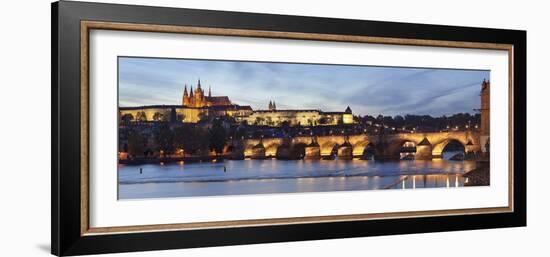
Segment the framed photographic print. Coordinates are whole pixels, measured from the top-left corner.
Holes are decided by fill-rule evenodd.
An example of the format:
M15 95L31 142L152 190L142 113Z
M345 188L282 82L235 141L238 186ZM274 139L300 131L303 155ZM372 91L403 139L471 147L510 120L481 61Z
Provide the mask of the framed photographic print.
M56 256L338 238L521 226L526 226L526 118L526 31L293 16L61 1L52 4L52 253Z

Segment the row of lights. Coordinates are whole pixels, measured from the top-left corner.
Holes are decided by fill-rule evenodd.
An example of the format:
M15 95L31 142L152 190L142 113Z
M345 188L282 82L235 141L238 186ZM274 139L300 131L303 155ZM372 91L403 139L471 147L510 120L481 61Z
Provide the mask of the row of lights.
M416 127L413 127L410 133L415 133L417 129ZM407 130L406 127L402 127L401 129L402 131L406 131ZM331 136L334 132L333 130L329 130L329 134L331 134ZM466 130L467 129L470 128L470 125L465 125ZM363 129L363 133L367 133L367 129ZM396 129L395 127L391 127L391 128L394 132ZM342 129L341 134L345 134L345 130L343 130ZM299 135L303 135L303 134L300 130L298 133ZM455 126L454 129L459 129L459 126ZM377 133L379 129L375 129L374 132ZM474 127L477 129L478 127L477 123ZM445 128L449 129L451 128L449 125ZM248 138L252 138L252 135L248 135ZM271 135L274 137L275 136L275 132ZM379 127L381 126L378 124L374 124ZM310 132L310 135L313 135L313 132ZM264 135L261 135L261 138L264 138ZM244 136L243 136L240 138L244 140ZM387 128L389 127L385 126L383 127ZM232 137L229 137L229 139L232 139Z

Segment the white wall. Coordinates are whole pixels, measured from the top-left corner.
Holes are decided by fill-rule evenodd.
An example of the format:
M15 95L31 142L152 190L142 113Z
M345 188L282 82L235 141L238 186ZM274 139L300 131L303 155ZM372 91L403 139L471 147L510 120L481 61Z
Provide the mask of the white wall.
M223 1L209 1L199 0L185 1L120 0L111 2L152 4L193 8L332 17L425 23L520 29L528 29L528 108L530 113L528 123L529 166L528 187L528 228L501 229L332 240L194 249L154 252L154 256L232 256L236 255L243 256L333 256L337 255L356 256L372 255L408 256L521 255L549 255L547 246L550 212L550 170L545 164L548 139L542 135L549 125L544 111L550 109L549 102L546 98L550 96L547 60L550 56L550 34L544 24L550 22L545 1L423 1L353 1L349 0L329 1L298 1L294 0L250 1L241 0ZM2 202L0 216L0 256L45 256L49 253L50 217L50 0L31 1L9 1L3 2L1 20L0 61L2 68L0 79L0 106L2 111L0 150L0 198ZM151 256L151 252L116 255L121 256ZM32 160L28 155L28 150L32 150Z

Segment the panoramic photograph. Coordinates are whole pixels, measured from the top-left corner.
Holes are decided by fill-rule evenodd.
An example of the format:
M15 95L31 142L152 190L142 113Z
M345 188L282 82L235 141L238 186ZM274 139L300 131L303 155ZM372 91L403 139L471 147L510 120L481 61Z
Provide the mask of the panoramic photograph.
M454 188L490 185L490 70L482 70L295 63L131 57L118 57L118 200L135 199L236 195L397 189L403 191L420 189L447 190Z

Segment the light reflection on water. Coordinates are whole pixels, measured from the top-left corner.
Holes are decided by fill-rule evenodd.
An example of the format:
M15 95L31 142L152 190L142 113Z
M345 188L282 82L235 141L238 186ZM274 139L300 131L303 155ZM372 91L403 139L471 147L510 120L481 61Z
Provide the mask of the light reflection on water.
M395 183L385 188L398 189L405 189L428 188L437 188L444 187L448 188L455 187L460 187L464 186L466 179L460 176L460 174L436 175L428 175L423 175L403 176Z
M133 165L119 165L118 175L119 183L119 198L126 199L168 197L207 196L253 194L342 191L355 190L429 188L442 187L462 187L465 180L459 175L475 168L475 161L452 161L444 160L422 161L418 160L408 161L382 162L358 160L345 161L341 160L297 160L285 161L273 159L267 160L230 160L214 163L209 162L197 163L176 163Z

